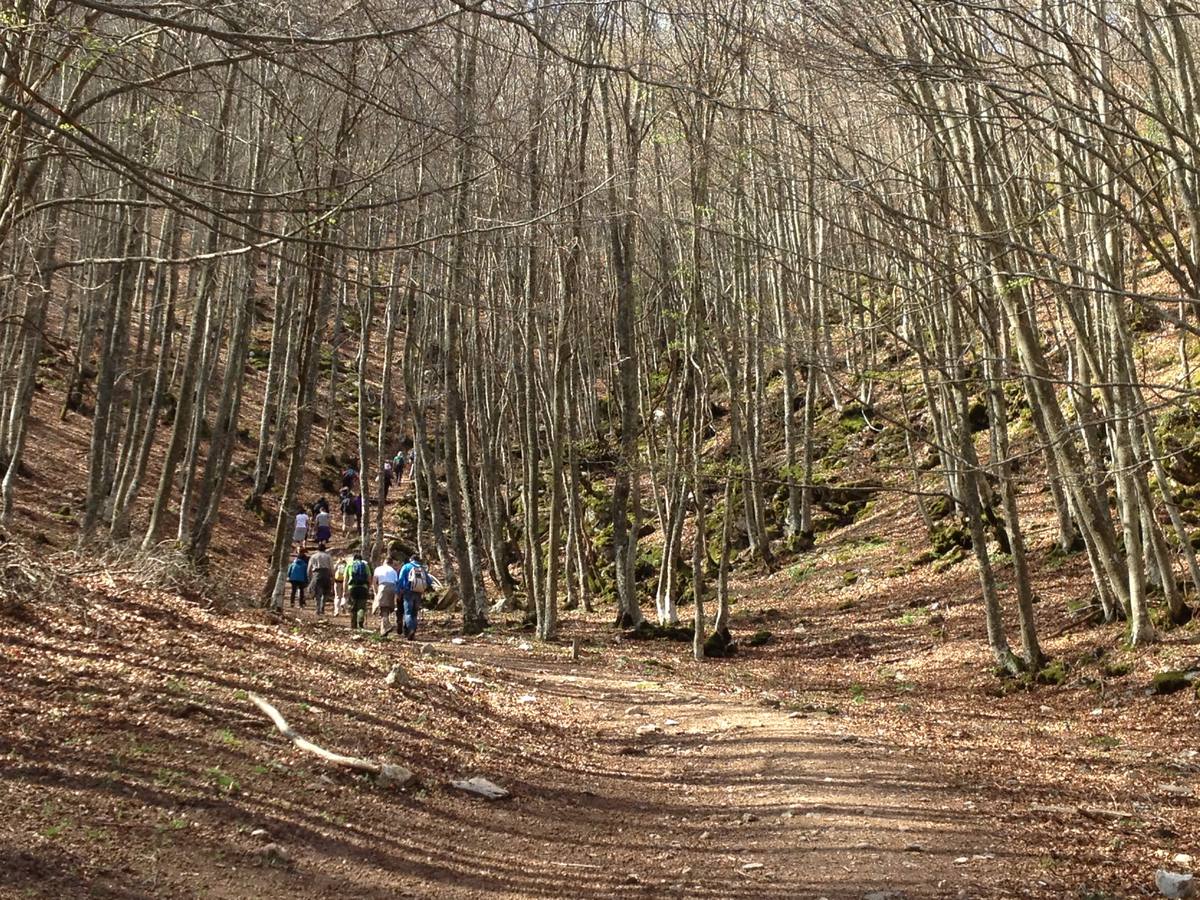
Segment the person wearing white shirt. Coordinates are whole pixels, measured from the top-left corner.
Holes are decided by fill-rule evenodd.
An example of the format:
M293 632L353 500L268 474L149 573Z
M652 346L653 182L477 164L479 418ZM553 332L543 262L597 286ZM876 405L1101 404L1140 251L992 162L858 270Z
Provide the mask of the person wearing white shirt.
M395 560L389 559L376 568L373 575L372 582L374 588L375 606L380 616L380 634L386 636L393 627L399 632L399 623L394 621L394 616L396 612L396 596L398 580L398 573L395 566Z
M294 543L302 545L305 543L308 529L309 516L300 508L295 517L294 533L293 538Z

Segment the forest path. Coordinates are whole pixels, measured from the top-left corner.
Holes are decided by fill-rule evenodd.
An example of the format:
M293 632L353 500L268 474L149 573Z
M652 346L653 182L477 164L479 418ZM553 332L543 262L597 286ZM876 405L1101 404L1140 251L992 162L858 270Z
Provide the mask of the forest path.
M572 887L488 896L563 896L860 897L977 896L994 888L1004 856L989 845L998 832L967 795L933 779L902 755L866 736L846 732L838 717L817 709L783 711L683 675L634 677L615 668L612 648L573 663L567 654L550 655L530 645L474 640L436 645L459 665L478 666L522 689L524 703L591 738L592 755L566 772L550 772L545 794L521 798L519 788L507 809L498 803L480 811L487 817L513 814L518 821L538 823L510 853L537 868L569 875Z

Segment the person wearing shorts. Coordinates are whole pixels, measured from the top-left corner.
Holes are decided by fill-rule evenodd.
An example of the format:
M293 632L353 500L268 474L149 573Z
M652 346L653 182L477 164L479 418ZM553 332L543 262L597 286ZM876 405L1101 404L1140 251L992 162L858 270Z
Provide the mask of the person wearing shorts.
M395 561L390 558L374 570L372 582L374 587L375 605L380 617L380 633L385 636L394 628L398 634L400 630L399 623L395 621L395 615L397 608L397 586L398 576L395 565Z

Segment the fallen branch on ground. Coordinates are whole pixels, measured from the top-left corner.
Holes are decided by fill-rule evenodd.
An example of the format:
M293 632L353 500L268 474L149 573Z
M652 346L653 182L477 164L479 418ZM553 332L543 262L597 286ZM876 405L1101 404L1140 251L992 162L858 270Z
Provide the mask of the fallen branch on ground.
M365 772L376 777L381 785L403 787L414 779L413 773L401 766L342 755L325 749L309 741L294 731L275 707L262 697L254 693L249 693L249 698L273 723L279 731L299 749L314 755L332 764Z
M1081 815L1088 818L1100 821L1113 821L1134 818L1134 813L1129 811L1097 808L1083 806L1032 804L1029 808L1031 812L1065 815Z

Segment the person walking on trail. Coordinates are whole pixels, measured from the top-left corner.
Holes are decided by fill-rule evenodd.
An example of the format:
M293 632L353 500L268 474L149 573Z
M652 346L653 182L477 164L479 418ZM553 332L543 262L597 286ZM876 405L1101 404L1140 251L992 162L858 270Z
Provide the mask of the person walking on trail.
M308 531L309 517L302 506L297 508L295 519L293 537L293 542L298 545L303 546L306 540Z
M342 487L339 499L339 507L341 514L342 533L345 534L348 528L348 524L349 520L352 515L353 503L353 496L348 488Z
M334 598L333 615L338 616L347 609L347 596L345 575L352 558L348 556L337 561L334 566L333 575L333 594Z
M394 615L397 608L397 592L398 574L395 567L395 561L390 558L374 570L372 581L374 589L375 606L380 618L380 634L386 636L393 628ZM395 632L400 633L399 622L395 622Z
M386 504L389 491L392 485L393 475L393 470L391 460L385 460L381 473L381 479L382 487L381 491L382 503Z
M332 534L332 518L324 499L319 501L320 507L314 516L316 531L316 537L318 544L326 544L331 540Z
M358 630L365 627L368 603L371 597L371 570L360 553L355 552L352 559L345 569L345 588L350 611L352 630Z
M396 453L392 461L392 465L393 473L395 477L397 485L403 482L405 467L405 460L406 458L404 449L399 449Z
M430 576L415 553L400 570L398 581L402 597L402 615L401 626L404 636L409 640L414 640L417 627L421 598L430 586Z
M331 596L333 589L333 573L334 565L332 556L327 552L325 542L320 542L316 551L308 560L308 580L312 586L311 591L316 609L317 615L324 615L326 600Z
M291 586L290 601L290 607L296 607L298 598L301 609L305 606L304 592L309 580L309 560L303 549L299 549L288 570L288 580Z
M358 480L358 474L353 465L349 465L342 474L341 484L343 488L349 491L353 491Z

